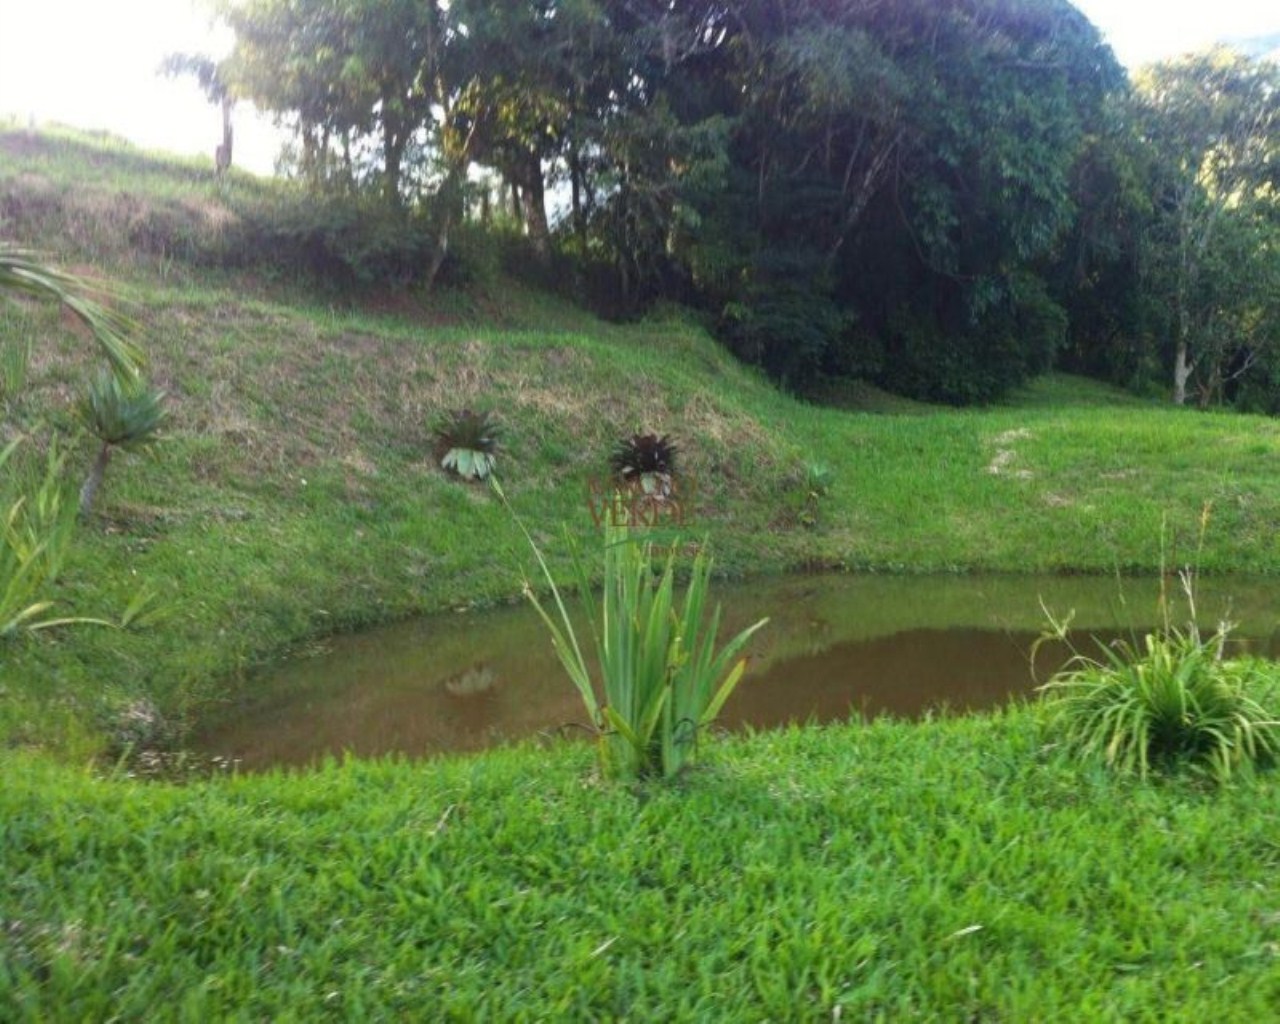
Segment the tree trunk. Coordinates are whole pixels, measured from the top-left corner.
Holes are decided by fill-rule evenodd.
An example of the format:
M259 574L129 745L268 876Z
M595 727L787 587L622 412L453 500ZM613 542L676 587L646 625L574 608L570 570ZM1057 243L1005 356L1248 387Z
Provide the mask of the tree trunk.
M90 513L98 491L103 481L112 453L112 446L104 443L80 491L80 513L82 517L87 517Z
M215 174L220 177L232 165L233 151L233 137L231 119L232 100L224 96L221 101L222 125L222 141L215 151Z
M225 149L228 166L232 164L233 144L233 128L231 119L232 101L229 97L224 96L221 101L223 144Z
M400 206L400 189L401 167L404 144L402 139L387 125L384 129L384 179L383 186L384 196L391 207Z
M1177 344L1175 355L1174 372L1174 386L1173 403L1180 406L1185 404L1188 380L1194 367L1188 357L1188 346L1185 339L1180 339Z
M436 234L436 242L425 274L424 285L428 292L432 290L439 272L447 255L456 213L461 199L461 188L463 172L454 167L448 174L437 193L436 202L440 211Z
M570 173L572 214L574 231L578 241L580 256L585 257L587 249L587 225L582 203L583 171L579 152L576 145L570 149L568 159Z
M523 208L523 218L527 234L537 255L543 258L549 256L550 246L549 229L545 207L544 186L540 159L530 152L522 162L519 172L521 174L520 189Z

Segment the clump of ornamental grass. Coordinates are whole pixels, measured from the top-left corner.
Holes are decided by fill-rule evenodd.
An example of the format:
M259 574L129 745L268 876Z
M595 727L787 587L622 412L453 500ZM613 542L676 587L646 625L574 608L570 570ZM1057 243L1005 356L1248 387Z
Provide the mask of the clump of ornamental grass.
M490 477L495 465L500 427L489 412L464 409L449 412L436 426L433 432L436 448L436 455L441 467L465 480L483 481Z
M1171 625L1167 611L1163 625L1137 640L1098 644L1098 658L1075 652L1062 671L1041 688L1052 728L1071 746L1087 757L1099 757L1110 767L1145 778L1152 773L1188 768L1224 783L1239 773L1273 765L1280 759L1280 715L1276 714L1277 667L1257 659L1228 659L1224 654L1231 626L1223 622L1211 636L1203 637L1195 621L1194 588L1190 572L1179 574L1190 605L1189 623L1182 628ZM1050 619L1052 629L1040 639L1065 641L1069 622Z
M575 552L574 565L577 587L587 623L588 642L599 672L599 684L592 677L592 666L559 589L539 548L517 517L549 586L554 615L526 582L525 592L551 634L553 647L582 700L597 739L601 770L605 777L624 780L674 776L697 757L699 736L711 725L745 673L746 659L739 656L749 640L768 620L762 619L717 648L721 610L719 604L707 615L712 560L702 547L695 556L684 596L678 595L675 579L678 541L670 545L664 558L659 558L651 541L634 536L626 525L606 521L603 533L603 588L597 599L587 565Z

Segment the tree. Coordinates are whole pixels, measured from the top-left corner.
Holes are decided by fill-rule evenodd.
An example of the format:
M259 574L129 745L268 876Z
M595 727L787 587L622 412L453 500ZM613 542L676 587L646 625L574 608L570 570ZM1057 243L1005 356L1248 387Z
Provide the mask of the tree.
M1224 47L1146 68L1136 81L1138 129L1152 155L1155 214L1150 232L1147 289L1168 312L1167 333L1172 343L1173 402L1183 405L1192 376L1199 371L1208 394L1221 389L1225 374L1245 371L1224 369L1227 359L1247 348L1244 369L1252 365L1263 346L1276 340L1257 329L1276 322L1270 310L1276 301L1272 267L1279 238L1276 228L1277 193L1272 178L1280 150L1280 64L1252 61Z
M292 118L302 145L301 170L315 182L329 177L336 144L342 146L341 168L349 178L357 174L353 154L367 141L377 154L376 169L386 201L397 207L403 198L405 156L414 140L425 130L439 97L437 82L445 4L415 0L249 0L243 4L223 0L217 9L236 34L234 50L218 69L219 78L235 91L282 118Z
M168 55L161 66L161 72L171 77L189 76L194 78L211 103L219 104L222 121L222 140L215 150L215 174L222 175L233 163L233 130L231 117L234 101L229 88L223 78L215 61L206 55L175 53Z

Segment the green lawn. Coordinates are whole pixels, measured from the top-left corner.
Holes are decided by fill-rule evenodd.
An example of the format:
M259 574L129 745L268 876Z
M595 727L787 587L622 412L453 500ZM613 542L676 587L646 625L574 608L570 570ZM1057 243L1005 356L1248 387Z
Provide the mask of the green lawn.
M4 950L0 994L8 1019L428 1019L831 1020L838 1010L844 1019L1269 1021L1280 1008L1280 925L1274 880L1280 865L1280 793L1271 781L1214 792L1186 783L1130 784L1070 762L1042 736L1028 711L931 723L797 729L716 743L707 764L676 786L615 787L595 782L586 746L531 747L422 764L357 762L298 775L261 776L181 786L101 780L10 754L0 804Z

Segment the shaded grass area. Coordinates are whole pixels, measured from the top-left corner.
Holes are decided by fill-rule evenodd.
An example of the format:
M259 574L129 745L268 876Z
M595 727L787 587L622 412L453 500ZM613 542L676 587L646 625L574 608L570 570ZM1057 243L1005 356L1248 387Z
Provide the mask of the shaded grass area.
M522 748L422 764L352 763L298 776L259 776L180 787L101 781L21 755L5 755L0 824L6 954L0 960L0 1000L16 1020L49 1017L350 1019L369 1015L515 1019L830 1020L838 1007L846 1019L1268 1020L1280 1003L1280 922L1274 897L1280 793L1273 785L1245 785L1210 794L1184 783L1132 784L1072 763L1044 741L1030 710L975 719L803 729L713 743L709 764L676 787L612 788L591 782L587 747Z

